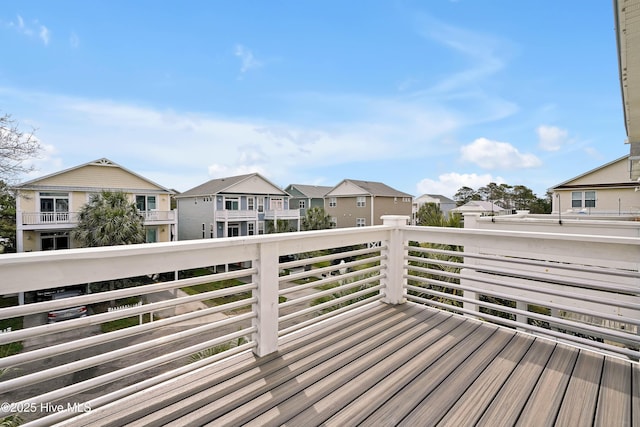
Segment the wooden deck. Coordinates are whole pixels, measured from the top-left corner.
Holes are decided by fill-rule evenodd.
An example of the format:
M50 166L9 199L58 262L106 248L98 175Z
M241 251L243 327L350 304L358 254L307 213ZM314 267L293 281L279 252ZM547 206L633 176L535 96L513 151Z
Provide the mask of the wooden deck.
M410 303L393 307L380 303L354 314L324 323L313 330L283 339L280 352L258 359L248 352L235 356L68 421L67 425L226 425L348 426L353 425L387 426L394 425L421 426L511 425L640 426L640 368L637 364L579 349Z

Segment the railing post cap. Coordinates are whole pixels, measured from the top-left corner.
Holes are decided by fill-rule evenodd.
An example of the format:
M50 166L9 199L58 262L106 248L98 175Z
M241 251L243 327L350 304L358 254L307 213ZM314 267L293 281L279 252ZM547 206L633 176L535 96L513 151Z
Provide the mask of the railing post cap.
M381 218L383 222L383 225L398 226L402 226L407 225L410 219L410 217L409 216L401 215L382 215Z

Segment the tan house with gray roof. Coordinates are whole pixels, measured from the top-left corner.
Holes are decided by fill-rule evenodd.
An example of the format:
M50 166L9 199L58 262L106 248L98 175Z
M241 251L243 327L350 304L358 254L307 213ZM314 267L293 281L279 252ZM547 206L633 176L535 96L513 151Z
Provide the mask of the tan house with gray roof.
M153 182L105 158L96 160L20 184L14 187L17 193L16 202L16 247L18 252L43 251L73 248L77 246L69 233L77 224L77 213L83 205L88 202L90 196L103 190L124 192L137 207L143 217L147 243L164 242L176 240L176 227L177 215L171 208L171 197L175 192Z
M325 210L332 219L332 223L337 228L357 227L382 224L381 215L402 215L411 216L413 196L395 189L385 184L380 182L345 179L329 191L325 196Z

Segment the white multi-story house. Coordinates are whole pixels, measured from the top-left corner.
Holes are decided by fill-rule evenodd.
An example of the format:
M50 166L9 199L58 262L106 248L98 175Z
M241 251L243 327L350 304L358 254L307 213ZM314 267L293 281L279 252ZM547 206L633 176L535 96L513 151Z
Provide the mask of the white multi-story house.
M179 219L179 239L184 240L264 234L269 231L268 225L272 226L279 221L288 221L292 229L299 230L300 212L297 208L291 209L289 205L289 194L257 173L216 179L209 181L176 196Z

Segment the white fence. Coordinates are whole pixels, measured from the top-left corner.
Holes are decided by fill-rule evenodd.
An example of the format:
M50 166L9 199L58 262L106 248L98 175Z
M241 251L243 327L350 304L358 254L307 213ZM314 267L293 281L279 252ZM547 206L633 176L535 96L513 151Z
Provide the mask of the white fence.
M0 319L31 318L55 309L85 305L92 311L87 317L1 333L0 344L50 342L45 346L25 346L24 352L0 358L0 370L8 370L2 382L0 399L33 403L84 400L93 408L124 397L144 387L157 384L230 355L250 349L262 357L278 350L278 338L335 315L347 315L358 307L376 302L425 304L638 360L640 339L636 332L640 322L640 238L405 226L406 217L386 217L383 226L125 246L0 255L1 295L82 284L106 283L113 290L66 299L1 308ZM148 323L100 333L101 325L149 312L174 314ZM156 274L167 280L118 290L118 280ZM147 303L114 311L100 310L112 300L141 296ZM205 359L192 357L246 337L247 342ZM59 412L38 420L43 425L74 415ZM103 391L99 397L82 397L97 386ZM73 330L73 341L55 340ZM586 318L586 314L604 320L599 323ZM629 325L625 329L609 326L619 324Z

